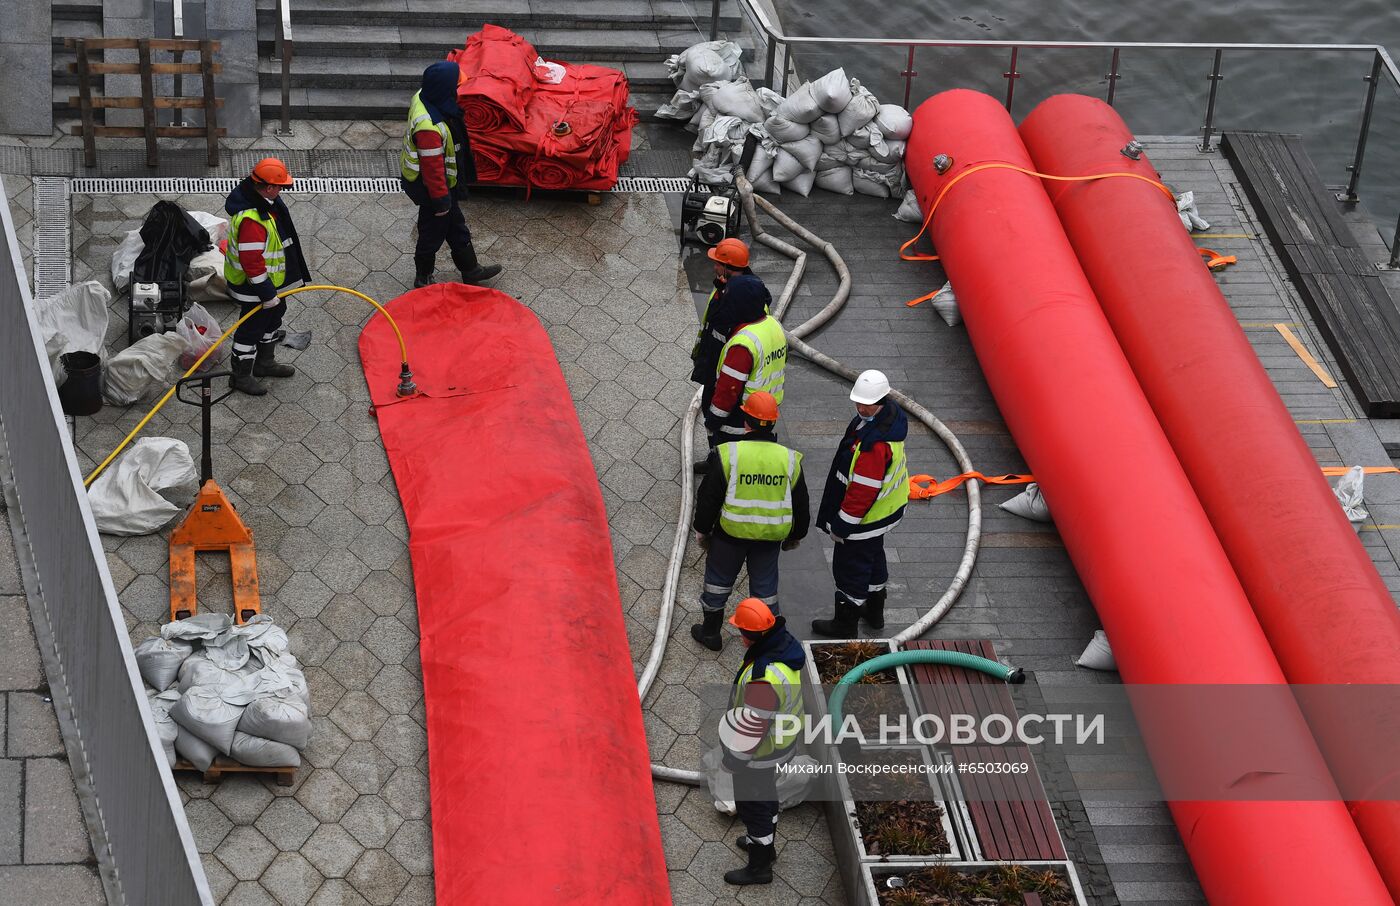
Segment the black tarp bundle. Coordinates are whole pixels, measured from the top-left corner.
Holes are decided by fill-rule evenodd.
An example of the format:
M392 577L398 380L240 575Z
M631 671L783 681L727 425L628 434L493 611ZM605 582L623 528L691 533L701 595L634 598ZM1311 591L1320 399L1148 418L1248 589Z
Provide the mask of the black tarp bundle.
M132 283L156 283L182 281L194 257L212 247L208 232L174 201L159 201L151 208L139 232L144 246L133 267Z

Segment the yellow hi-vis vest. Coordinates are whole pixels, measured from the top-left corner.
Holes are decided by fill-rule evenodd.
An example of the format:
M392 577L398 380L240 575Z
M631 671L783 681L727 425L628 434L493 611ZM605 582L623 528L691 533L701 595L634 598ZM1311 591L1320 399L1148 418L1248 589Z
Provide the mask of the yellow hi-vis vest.
M745 382L740 404L754 392L765 391L771 394L779 406L783 403L784 376L787 353L787 342L779 320L767 314L762 320L753 323L736 332L725 344L720 354L716 377L723 373ZM752 371L747 375L726 369L725 358L733 345L739 345L749 350L753 359Z
M864 530L858 529L845 537L849 540L860 540L884 534L897 524L909 499L909 478L904 442L886 441L891 448L892 458L881 481L876 500L861 519L859 525L870 527ZM855 466L861 452L860 443L855 443L852 458L843 479L861 481L866 480L855 473ZM838 511L838 518L848 519L845 513Z
M785 664L778 662L768 664L762 679L770 684L777 695L778 701L777 710L772 712L759 711L766 717L775 719L768 734L752 754L750 763L759 762L782 763L792 756L794 744L800 736L800 730L796 727L789 729L783 728L776 720L777 715L785 714L800 718L804 713L800 674ZM732 708L745 707L745 688L752 679L753 663L746 666L736 682Z
M719 526L730 537L747 540L780 541L787 538L793 527L793 485L800 475L802 454L770 441L737 441L720 444L717 449L726 482L726 494L719 518Z
M228 227L224 272L225 280L230 287L242 287L251 280L243 269L239 256L240 247L237 238L241 224L247 219L253 219L266 230L267 236L261 248L266 268L266 276L275 288L282 289L286 283L286 258L283 244L273 215L262 216L256 209L251 208L239 212L232 217ZM247 296L245 292L238 296Z
M455 186L457 179L457 165L455 144L450 130L446 122L434 124L432 118L420 97L421 92L415 92L410 104L406 131L401 152L401 176L412 183L420 178L420 152L412 140L416 131L436 130L442 136L446 181L449 188ZM434 153L435 149L426 153Z

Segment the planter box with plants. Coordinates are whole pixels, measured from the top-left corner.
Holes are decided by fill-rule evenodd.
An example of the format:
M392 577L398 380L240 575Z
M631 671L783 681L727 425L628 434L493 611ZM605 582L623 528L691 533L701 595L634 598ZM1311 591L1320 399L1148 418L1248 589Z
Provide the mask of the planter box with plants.
M1086 899L1072 863L1060 861L1015 863L951 862L894 866L862 865L862 896L853 902L863 902L873 906L1086 906Z

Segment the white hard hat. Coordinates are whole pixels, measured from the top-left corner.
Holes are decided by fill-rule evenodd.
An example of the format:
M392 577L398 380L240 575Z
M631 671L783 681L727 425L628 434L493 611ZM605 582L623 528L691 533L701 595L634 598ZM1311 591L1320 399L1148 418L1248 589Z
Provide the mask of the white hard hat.
M850 394L850 399L856 403L869 405L880 402L890 391L890 384L885 374L877 370L868 370L861 373L856 380Z

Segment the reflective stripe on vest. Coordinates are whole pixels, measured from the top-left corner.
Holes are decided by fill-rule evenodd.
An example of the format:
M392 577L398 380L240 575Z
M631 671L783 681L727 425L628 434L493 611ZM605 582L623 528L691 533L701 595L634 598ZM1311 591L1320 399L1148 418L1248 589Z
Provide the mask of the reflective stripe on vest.
M774 718L779 714L785 714L800 718L804 713L800 674L782 662L769 663L762 679L771 685L778 698L777 710L771 712L760 709L754 709L766 717ZM775 720L764 739L752 754L752 760L756 762L768 759L777 762L784 761L791 753L793 745L801 734L797 727L785 729ZM736 682L732 707L745 707L745 688L752 679L753 663L746 666Z
M753 357L753 365L749 374L745 376L730 372L731 376L744 378L745 383L740 405L753 393L761 390L772 394L777 404L781 405L783 401L784 376L787 351L787 342L780 323L771 314L735 333L726 343L720 354L716 377L726 372L724 363L731 346L738 345L748 350Z
M252 219L268 232L263 244L253 248L261 248L267 275L274 287L281 288L286 282L286 257L274 215L263 216L255 209L247 209L234 215L229 223L224 270L225 279L229 286L242 286L250 281L239 259L239 252L243 247L237 241L238 232L244 220Z
M891 450L891 461L880 482L876 499L870 508L860 520L860 525L869 525L898 516L909 500L909 478L904 447L904 442L887 442ZM837 475L845 483L852 479L859 484L868 484L870 480L856 473L855 466L861 451L859 441L853 447L853 453L846 475ZM860 540L884 534L898 522L897 518L888 524L863 532L857 530L846 536L849 540ZM847 518L844 513L838 513L838 518Z
M717 448L726 482L726 493L719 519L719 526L730 537L747 540L780 541L788 537L793 525L792 486L800 472L801 454L770 441L740 441L721 444Z
M447 186L454 187L457 180L457 165L455 144L450 130L446 122L435 124L420 97L421 92L416 92L411 100L401 156L401 176L409 182L418 181L421 169L420 152L412 140L416 131L435 130L442 136Z

